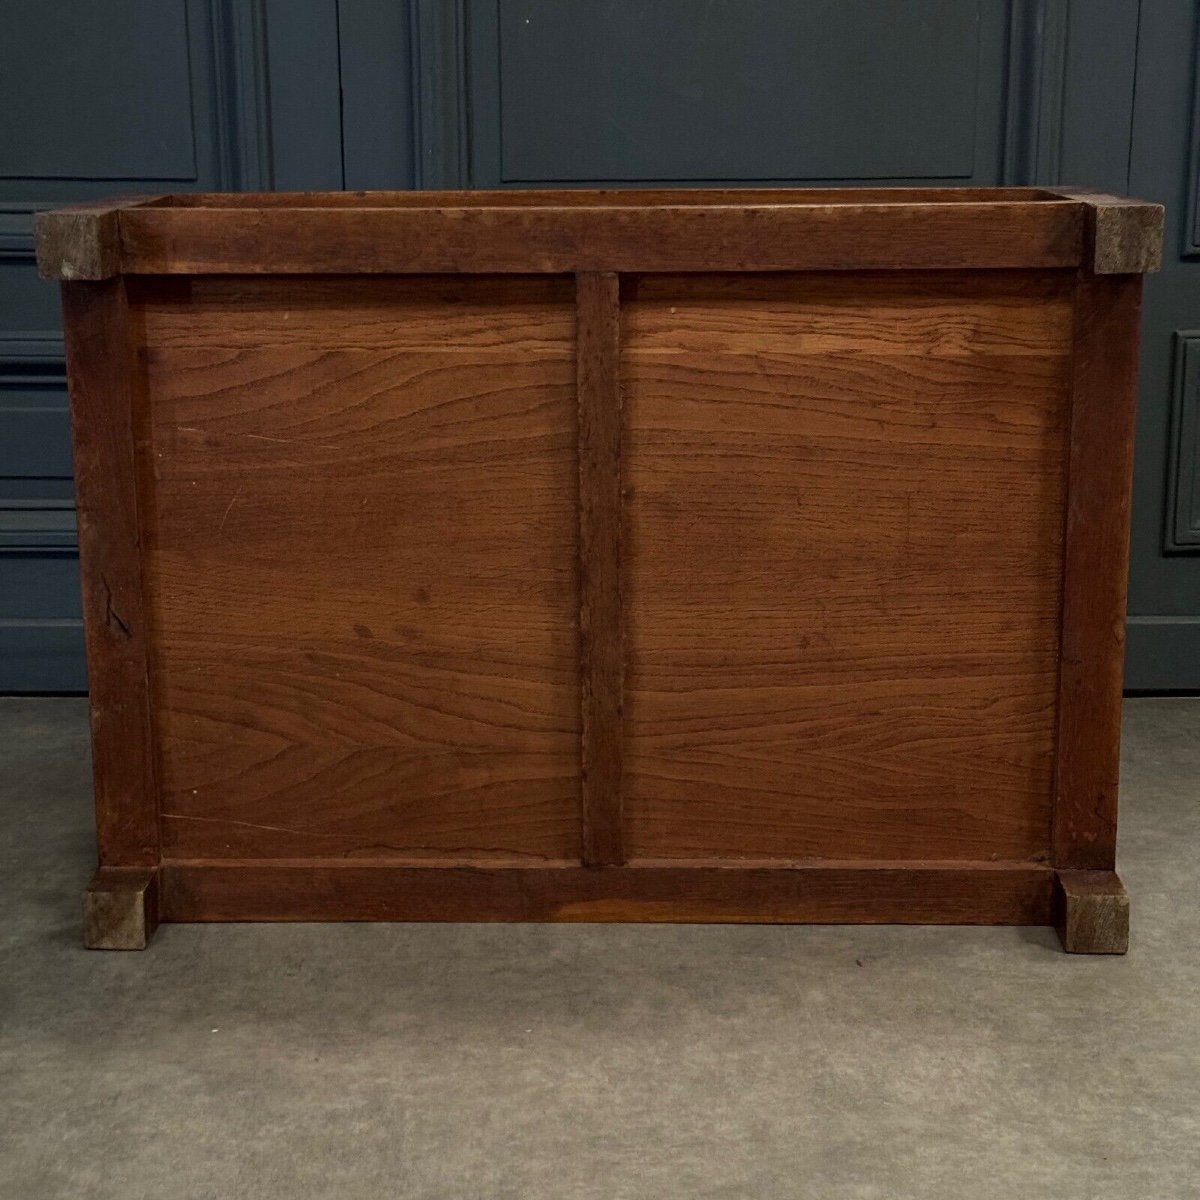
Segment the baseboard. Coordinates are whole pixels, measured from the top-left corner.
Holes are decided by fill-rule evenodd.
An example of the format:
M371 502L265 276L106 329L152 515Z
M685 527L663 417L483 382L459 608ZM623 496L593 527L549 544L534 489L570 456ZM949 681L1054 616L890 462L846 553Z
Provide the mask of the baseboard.
M1200 616L1134 616L1129 618L1127 626L1125 690L1135 692L1200 691Z

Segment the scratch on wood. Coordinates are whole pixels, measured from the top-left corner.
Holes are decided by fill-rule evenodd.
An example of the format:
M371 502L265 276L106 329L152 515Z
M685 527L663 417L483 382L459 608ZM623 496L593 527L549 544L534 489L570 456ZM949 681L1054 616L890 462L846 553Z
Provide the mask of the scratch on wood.
M130 627L114 608L112 590L106 578L102 576L102 584L105 595L105 625L110 628L115 626L126 639L131 637Z
M280 832L294 835L319 837L327 835L303 829L256 823L228 818L221 818L205 817L187 814L169 813L164 812L162 816L164 820L180 820L233 826L273 832Z
M224 527L232 509L242 493L242 489L239 488L230 501L224 513L218 529L218 533L223 532Z

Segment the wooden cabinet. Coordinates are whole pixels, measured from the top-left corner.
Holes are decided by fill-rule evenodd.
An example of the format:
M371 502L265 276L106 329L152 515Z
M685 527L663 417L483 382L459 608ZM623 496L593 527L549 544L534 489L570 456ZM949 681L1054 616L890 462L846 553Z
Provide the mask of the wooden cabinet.
M1062 922L1069 949L1123 949L1126 900L1113 868L1130 473L1140 275L1157 261L1162 209L1113 198L1032 190L399 193L191 196L58 211L40 219L41 269L64 282L102 866L85 900L92 945L143 944L156 921L292 919Z

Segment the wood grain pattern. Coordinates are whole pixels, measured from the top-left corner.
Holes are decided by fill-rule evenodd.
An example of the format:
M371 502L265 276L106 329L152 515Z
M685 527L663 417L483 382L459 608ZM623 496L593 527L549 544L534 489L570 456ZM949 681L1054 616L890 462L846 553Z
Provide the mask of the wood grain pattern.
M1071 275L644 277L625 314L627 542L626 846L635 857L890 858L1045 859L1049 854L1071 325Z
M147 579L154 644L153 683L165 854L185 857L370 856L393 853L465 860L577 858L579 845L579 689L573 289L568 279L201 281L182 289L148 280L138 292L151 397L150 426L141 454L147 485Z
M1076 290L1070 439L1069 498L1067 507L1053 843L1056 866L1088 870L1110 870L1115 866L1120 735L1141 283L1140 276L1081 276Z
M172 196L48 217L38 227L44 270L122 276L65 287L102 869L84 901L93 945L144 944L157 914L166 919L1060 922L1068 949L1123 949L1129 909L1112 869L1139 279L1155 255L1156 207L1038 190L695 190Z
M1077 267L1082 253L1084 205L1063 200L887 201L876 196L847 203L793 193L758 202L580 203L528 204L515 197L507 204L350 207L344 205L231 207L149 206L120 213L122 267L130 274L333 273L830 270Z
M583 867L418 867L305 860L297 862L166 862L162 872L163 918L172 921L267 920L542 921L591 922L622 921L769 923L812 922L996 924L1050 924L1055 874L1047 868L1026 864L864 863L765 869L643 863L597 870Z
M579 424L582 741L582 820L583 862L588 865L614 865L625 861L622 840L622 724L624 649L621 592L621 535L622 513L621 476L622 409L619 382L619 300L617 275L603 273L579 275L577 285L578 334L577 341L578 420Z
M147 678L148 633L144 609L141 551L141 529L134 460L135 423L144 417L143 380L134 359L135 322L131 317L124 280L63 284L62 291L70 401L83 616L88 665L93 772L100 865L154 865L159 859L159 836Z

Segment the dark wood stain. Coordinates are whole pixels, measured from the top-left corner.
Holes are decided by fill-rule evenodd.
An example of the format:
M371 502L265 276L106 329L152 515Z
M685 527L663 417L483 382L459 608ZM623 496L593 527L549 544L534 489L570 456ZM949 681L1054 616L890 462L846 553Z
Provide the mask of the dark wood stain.
M480 272L670 271L1014 267L1057 268L1078 266L1083 250L1085 205L1038 192L919 196L904 188L894 200L883 190L835 193L780 190L731 198L731 193L658 193L638 204L601 192L521 194L479 202L473 196L444 201L435 193L396 203L264 202L141 206L120 213L123 270L141 274Z
M1076 289L1070 440L1069 493L1066 514L1064 583L1053 838L1055 865L1071 869L1110 870L1115 866L1121 713L1141 278L1137 275L1097 276L1081 275Z
M557 858L578 854L579 693L576 612L574 301L567 279L197 282L188 301L160 297L151 282L139 293L147 339L151 431L145 448L147 597L156 657L153 687L165 854L186 857L409 854Z
M145 403L143 380L135 361L136 317L130 313L125 282L120 279L66 284L62 288L71 407L75 486L85 637L88 658L93 770L100 862L120 866L156 865L160 856L157 789L154 775L147 679L148 634L144 611L140 519L134 458L136 420Z
M625 867L421 867L386 863L354 864L311 861L266 863L170 862L163 867L163 915L165 920L346 920L607 922L611 921L1022 924L1050 924L1053 911L1054 871L1035 865L838 864L783 868L633 863Z
M91 945L143 945L156 920L292 919L1054 922L1071 950L1122 949L1128 909L1114 867L1122 643L1139 276L1157 253L1154 206L1028 190L699 191L171 197L50 214L39 223L43 270L64 278L101 868L85 902Z
M619 312L617 275L608 273L578 277L578 334L577 355L580 493L582 755L581 764L583 862L589 865L612 865L624 862L622 839L622 723L624 655L621 570L621 469L622 407L619 380Z
M645 278L626 313L627 477L631 485L626 722L627 844L633 856L1049 859L1073 276L1063 273Z

